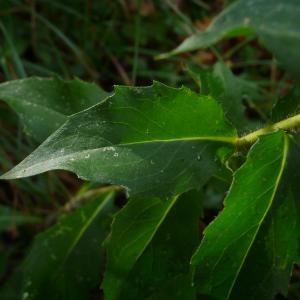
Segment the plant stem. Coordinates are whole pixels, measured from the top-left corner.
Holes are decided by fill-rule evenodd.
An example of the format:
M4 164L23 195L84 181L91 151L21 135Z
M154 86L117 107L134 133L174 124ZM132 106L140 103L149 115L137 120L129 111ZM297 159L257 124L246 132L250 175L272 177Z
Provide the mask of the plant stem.
M250 144L254 142L258 139L258 137L264 134L269 133L275 131L279 129L285 130L289 130L294 129L300 126L300 114L298 114L294 116L268 126L255 131L248 134L242 137L237 140L237 145L241 145Z

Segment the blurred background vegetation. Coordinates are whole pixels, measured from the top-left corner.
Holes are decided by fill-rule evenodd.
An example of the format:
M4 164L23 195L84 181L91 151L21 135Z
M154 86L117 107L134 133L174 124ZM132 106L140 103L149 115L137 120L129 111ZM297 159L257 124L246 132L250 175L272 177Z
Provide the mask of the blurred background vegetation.
M99 84L104 90L111 91L114 84L131 85L148 85L157 80L172 86L186 85L195 90L199 89L195 75L200 70L207 70L219 61L224 62L233 73L248 83L251 88L245 103L249 117L259 121L278 96L285 94L291 82L287 75L279 70L271 54L264 49L254 37L230 39L211 48L181 55L165 60L156 60L155 57L174 48L188 36L198 30L204 30L221 10L232 1L226 0L87 0L1 0L0 5L0 82L32 76L52 77L56 76L65 79L79 78ZM6 281L26 252L35 234L51 225L69 200L87 195L92 198L96 196L97 186L80 181L71 174L64 172L51 172L34 178L0 183L0 285L4 286ZM38 144L25 134L17 117L7 105L0 101L0 173L5 172L31 152ZM221 182L218 184L208 185L206 191L208 202L207 206L213 216L228 187L228 183Z

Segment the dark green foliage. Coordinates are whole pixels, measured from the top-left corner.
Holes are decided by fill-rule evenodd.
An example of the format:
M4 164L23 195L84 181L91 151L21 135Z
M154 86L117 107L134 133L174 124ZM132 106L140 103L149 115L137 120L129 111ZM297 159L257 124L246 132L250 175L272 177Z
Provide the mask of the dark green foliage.
M104 102L73 116L56 132L50 137L31 155L11 172L6 174L3 178L18 178L32 175L54 169L64 169L74 171L79 177L96 182L119 184L128 187L131 195L142 194L154 194L163 197L172 193L180 193L192 188L197 188L204 184L217 170L217 162L212 158L217 148L223 143L233 144L236 137L235 131L224 119L221 109L212 98L198 95L187 89L172 89L156 82L151 88L136 88L116 87L115 93Z
M23 275L22 290L23 298L28 299L85 299L97 285L100 276L104 266L102 243L106 236L112 214L115 210L113 202L114 192L106 192L97 199L90 202L70 215L62 217L57 224L47 231L37 236L30 252L23 265L22 271Z
M18 114L25 128L26 132L40 142L44 140L67 120L67 116L74 114L92 106L100 102L109 95L96 85L83 82L79 80L67 81L63 81L57 78L52 79L34 78L27 78L29 79L18 80L0 84L0 98L8 103Z
M0 162L1 166L0 187L0 298L7 300L73 299L138 300L227 300L254 299L261 300L300 300L299 277L300 250L300 189L299 185L300 151L299 76L300 6L297 0L251 0L227 1L228 5L223 11L218 0L209 5L204 1L193 0L186 4L169 1L30 1L26 3L17 0L0 3L0 28L3 40L0 50L1 76L7 79L22 78L32 74L54 76L50 78L34 77L8 81L0 84ZM190 36L176 49L159 57L164 58L192 50L199 52L162 61L154 61L153 56L173 48L186 35ZM134 87L135 83L148 84L154 77L172 83L187 83L188 87L173 88L157 81L151 85ZM96 82L111 92L106 92L95 83L72 79L73 75ZM210 17L222 11L209 25ZM112 82L127 84L112 87ZM15 13L15 22L8 16ZM21 134L23 126L27 135Z
M177 54L186 51L196 50L195 49L208 47L215 43L221 39L234 37L242 35L246 35L257 34L268 49L273 52L278 59L285 67L289 71L295 76L300 76L298 65L299 61L298 48L300 44L300 35L298 29L300 25L300 18L299 4L298 0L288 0L284 2L280 0L246 0L248 1L239 0L230 6L216 18L209 28L202 33L197 33L185 40L180 46L169 54Z

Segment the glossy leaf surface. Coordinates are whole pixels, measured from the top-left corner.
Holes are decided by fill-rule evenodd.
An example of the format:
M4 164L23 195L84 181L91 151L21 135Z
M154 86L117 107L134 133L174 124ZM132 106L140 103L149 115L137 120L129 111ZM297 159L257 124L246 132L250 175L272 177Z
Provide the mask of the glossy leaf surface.
M205 229L204 238L192 259L192 263L196 269L195 283L201 295L208 295L216 299L268 299L272 299L278 293L286 294L290 274L293 264L298 259L298 241L299 235L298 231L299 213L296 195L292 191L286 183L289 176L294 176L288 166L289 144L288 138L281 131L263 137L252 147L244 164L236 173L229 193L225 201L225 208L215 220Z
M210 97L197 95L186 88L177 89L171 88L156 82L153 86L145 88L117 87L114 95L109 98L104 102L73 116L35 151L11 171L2 177L4 179L24 177L55 169L63 169L75 172L79 177L89 180L104 183L113 183L128 187L132 194L158 195L162 197L166 195L180 193L192 188L198 188L206 182L217 169L217 162L214 158L216 150L224 143L230 145L236 141L236 132L225 119L222 111L218 104Z
M164 295L165 299L196 299L191 283L189 260L199 241L198 224L201 208L201 199L198 193L191 191L179 197L175 197L163 202L157 198L147 198L132 200L126 206L116 217L112 227L111 235L107 243L108 257L108 262L103 284L106 300L127 299L146 299L150 297L158 299ZM183 284L175 288L175 284L180 278ZM172 293L168 290L173 286L174 290Z

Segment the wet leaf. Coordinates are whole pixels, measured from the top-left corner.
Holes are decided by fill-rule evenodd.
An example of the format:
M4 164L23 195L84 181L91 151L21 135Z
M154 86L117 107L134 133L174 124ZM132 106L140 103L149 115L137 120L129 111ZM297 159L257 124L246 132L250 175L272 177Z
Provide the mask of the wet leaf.
M218 162L214 158L215 153L219 147L225 143L232 146L236 139L236 132L224 118L221 108L211 97L198 95L186 88L177 89L171 88L156 82L153 86L144 88L116 87L115 94L102 103L69 118L67 122L21 163L8 173L0 177L4 179L19 178L33 175L53 169L63 169L75 172L79 177L96 182L120 184L129 188L131 195L137 194L165 196L183 192L192 188L198 188L206 182L217 169Z

